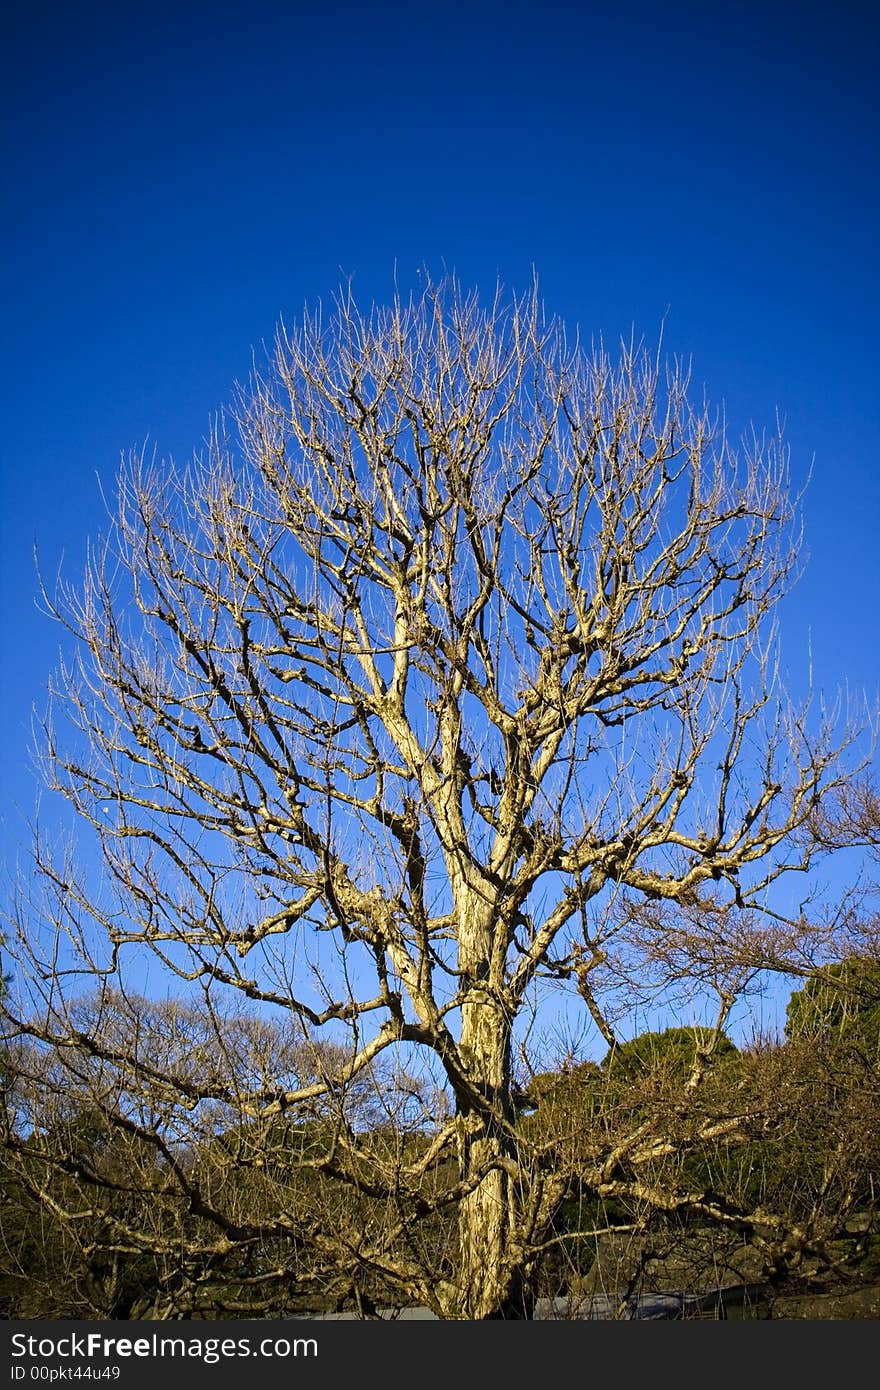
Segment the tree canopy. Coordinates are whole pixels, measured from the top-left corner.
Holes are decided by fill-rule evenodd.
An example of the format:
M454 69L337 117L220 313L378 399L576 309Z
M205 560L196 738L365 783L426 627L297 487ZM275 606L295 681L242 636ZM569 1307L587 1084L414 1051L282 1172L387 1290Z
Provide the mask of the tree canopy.
M809 978L801 989L793 993L787 1007L785 1033L789 1039L835 1040L859 1041L875 1059L880 1060L880 959L864 956L850 956L843 960L824 965Z

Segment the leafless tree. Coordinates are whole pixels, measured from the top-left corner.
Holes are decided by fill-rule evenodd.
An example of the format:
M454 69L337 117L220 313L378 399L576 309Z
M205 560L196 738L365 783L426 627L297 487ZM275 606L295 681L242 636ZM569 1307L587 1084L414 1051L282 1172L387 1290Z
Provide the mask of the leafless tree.
M153 1149L152 1191L173 1189L198 1218L191 1254L288 1244L359 1290L367 1277L448 1317L512 1316L577 1170L579 1189L747 1224L749 1213L647 1178L665 1151L737 1134L743 1114L697 1104L713 1048L701 1050L684 1090L698 1120L669 1134L624 1109L569 1160L557 1134L519 1122L517 1103L553 1019L611 1046L662 1005L721 1034L736 1004L768 970L792 970L833 950L833 933L795 920L778 886L832 846L820 827L853 778L855 729L835 710L797 707L785 697L774 655L774 613L800 568L801 538L783 442L754 436L734 448L707 404L694 401L687 370L637 345L587 351L544 314L537 292L487 303L448 281L364 314L345 291L327 322L318 311L287 329L189 467L137 453L123 468L111 533L91 554L84 583L46 595L76 644L56 683L43 741L47 778L96 836L101 862L37 842L33 889L9 932L18 960L6 1027L83 1086L107 1121ZM198 1179L181 1116L201 1115L202 1135L239 1132L242 1171L249 1138L322 1110L336 1119L307 1163L321 1185L356 1195L354 1206L293 1211L264 1187L252 1202ZM156 986L201 1011L202 1043L176 1048L129 1005ZM227 996L274 1020L270 1036L231 1027ZM368 1081L388 1114L361 1125L350 1098ZM280 1257L252 1281L260 1296L294 1269ZM302 1048L325 1041L324 1065L302 1069ZM459 1232L452 1248L435 1235L452 1212Z

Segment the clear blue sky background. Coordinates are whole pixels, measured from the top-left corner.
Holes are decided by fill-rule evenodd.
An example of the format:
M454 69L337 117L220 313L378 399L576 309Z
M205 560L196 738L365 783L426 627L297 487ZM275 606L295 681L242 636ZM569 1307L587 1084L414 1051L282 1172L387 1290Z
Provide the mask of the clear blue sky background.
M352 276L360 299L387 298L395 271L409 285L421 264L491 290L497 277L521 289L537 270L547 305L589 336L656 335L664 318L667 348L693 356L694 378L739 426L785 415L796 482L815 464L805 512L810 568L783 615L786 662L803 671L811 641L817 684L829 691L843 681L877 696L880 374L878 370L878 9L875 3L584 3L304 4L185 4L20 4L5 14L3 41L3 427L0 436L0 741L0 804L5 862L23 847L34 794L26 753L31 705L41 706L59 632L35 608L34 542L48 574L63 560L72 576L105 516L96 477L110 485L121 453L150 437L161 451L186 456L276 323Z

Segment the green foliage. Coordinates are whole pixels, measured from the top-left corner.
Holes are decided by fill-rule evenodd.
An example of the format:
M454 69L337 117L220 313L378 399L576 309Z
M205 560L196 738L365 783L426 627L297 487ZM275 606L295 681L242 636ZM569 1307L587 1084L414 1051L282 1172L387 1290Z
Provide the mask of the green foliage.
M844 1041L860 1047L873 1059L880 1060L880 961L870 957L853 956L843 961L822 967L807 981L803 988L793 993L787 1007L786 1036L791 1042L800 1039L825 1042Z
M685 1081L692 1070L698 1051L710 1055L714 1060L731 1058L738 1055L736 1047L724 1032L716 1036L715 1030L705 1027L690 1026L669 1028L661 1032L647 1032L610 1050L601 1064L607 1072L619 1079L636 1080L650 1075L661 1074L672 1080Z
M523 1097L524 1109L534 1109L541 1107L583 1105L589 1084L601 1078L601 1071L595 1063L587 1061L569 1066L559 1071L534 1074Z

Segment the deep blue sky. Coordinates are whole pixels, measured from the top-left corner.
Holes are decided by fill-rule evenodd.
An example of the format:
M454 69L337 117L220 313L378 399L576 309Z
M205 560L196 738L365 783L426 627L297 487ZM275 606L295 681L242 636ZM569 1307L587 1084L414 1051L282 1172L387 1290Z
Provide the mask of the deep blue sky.
M787 661L802 668L810 635L817 684L829 691L842 681L877 694L880 393L878 389L878 9L872 3L532 4L252 4L20 5L5 17L3 42L3 423L0 459L0 739L0 808L6 861L23 842L34 793L26 762L30 706L41 704L59 633L35 608L34 542L50 574L62 557L73 575L104 516L96 475L110 483L122 452L150 437L161 451L186 456L274 326L351 275L359 299L388 297L394 273L410 284L419 266L454 269L466 285L526 287L535 267L548 306L589 336L656 335L664 318L667 348L693 356L694 376L737 426L785 415L796 481L815 463L805 511L810 568L783 616Z

